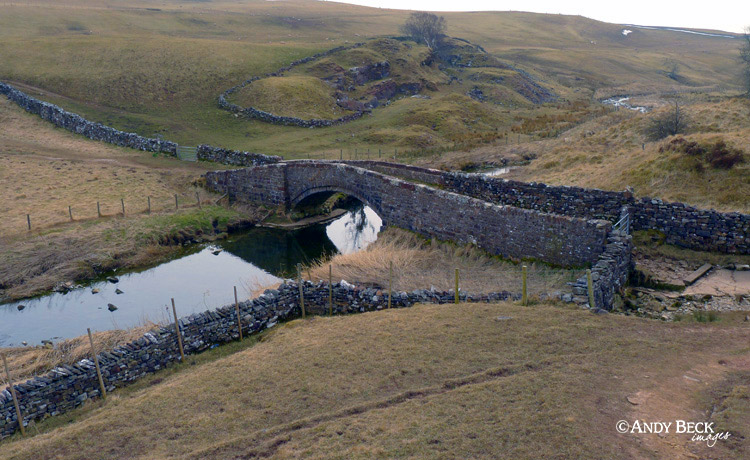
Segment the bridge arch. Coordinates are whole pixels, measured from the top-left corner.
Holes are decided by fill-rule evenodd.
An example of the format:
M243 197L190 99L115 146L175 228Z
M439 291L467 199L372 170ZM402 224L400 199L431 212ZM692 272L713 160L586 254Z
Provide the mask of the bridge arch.
M289 209L294 208L307 199L319 194L326 194L341 193L352 197L374 210L383 223L383 226L387 225L387 218L381 206L380 200L369 199L363 194L349 188L335 185L320 185L306 188L293 197L290 197L289 204Z

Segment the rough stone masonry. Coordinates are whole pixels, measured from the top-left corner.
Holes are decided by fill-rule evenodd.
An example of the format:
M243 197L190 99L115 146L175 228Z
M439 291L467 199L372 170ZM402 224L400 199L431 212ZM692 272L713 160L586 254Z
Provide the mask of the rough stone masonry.
M42 375L13 386L18 396L24 425L69 411L100 395L99 385L93 360L84 359L72 365L61 365ZM174 323L154 329L133 342L97 354L107 392L127 385L144 376L155 372L179 360L180 356ZM300 316L299 284L288 280L277 289L267 290L259 297L239 304L243 333L247 335L273 327L280 321ZM235 305L228 305L217 309L184 317L178 321L186 354L193 354L239 338ZM333 314L343 314L378 310L388 307L388 294L377 288L359 287L342 281L330 286L333 297ZM450 291L417 290L412 292L393 292L392 303L393 308L409 307L417 303L450 304L454 299L454 293ZM306 311L310 314L327 314L329 307L329 284L324 282L315 283L304 281L303 288ZM18 430L18 421L9 389L3 389L0 393L0 439L10 436ZM472 295L460 291L460 300L466 302L493 302L520 298L519 294L502 291L483 295Z
M306 160L300 160L228 171L208 172L205 177L208 187L235 199L275 206L293 207L310 196L322 193L343 192L356 198L372 207L385 223L443 240L475 244L491 253L515 260L534 259L560 266L583 266L595 263L604 250L611 225L608 221L557 215L510 206L499 205L467 196L407 181L347 164Z

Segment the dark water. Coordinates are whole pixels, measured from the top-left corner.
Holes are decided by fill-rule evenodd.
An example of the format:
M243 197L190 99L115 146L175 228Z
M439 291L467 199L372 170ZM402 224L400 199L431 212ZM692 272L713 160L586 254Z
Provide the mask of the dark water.
M136 272L115 273L120 281L115 284L102 280L64 294L56 293L41 297L0 305L0 346L21 345L24 341L31 345L39 344L43 340L56 340L84 335L88 326L93 331L133 327L147 321L158 322L168 321L171 316L171 298L175 299L178 317L228 304L234 301L233 286L237 286L240 300L246 299L256 289L277 281L281 278L294 276L297 263L306 263L338 253L349 253L362 249L377 238L382 222L371 208L358 206L328 224L316 225L296 230L255 228L220 242L188 248L182 256L154 267ZM108 311L109 302L119 308L113 312ZM91 293L94 288L101 290L96 294ZM22 311L17 310L19 305L26 306ZM116 294L115 289L119 289L124 293Z

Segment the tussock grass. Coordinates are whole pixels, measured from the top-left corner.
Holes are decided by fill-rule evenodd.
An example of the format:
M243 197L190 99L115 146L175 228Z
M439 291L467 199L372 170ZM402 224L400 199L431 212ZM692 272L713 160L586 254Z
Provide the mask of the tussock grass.
M438 290L455 289L455 268L459 269L461 290L472 293L483 293L505 290L520 294L522 287L521 265L491 256L486 252L471 245L459 246L452 243L424 239L410 232L396 228L388 228L379 235L378 240L362 251L334 257L328 262L312 267L310 271L313 280L328 279L329 262L332 266L334 283L342 279L352 283L371 284L387 288L388 282L389 264L393 262L393 289L406 291L434 288ZM542 264L528 263L528 291L531 296L565 289L567 281L573 281L581 274L574 270L553 269Z

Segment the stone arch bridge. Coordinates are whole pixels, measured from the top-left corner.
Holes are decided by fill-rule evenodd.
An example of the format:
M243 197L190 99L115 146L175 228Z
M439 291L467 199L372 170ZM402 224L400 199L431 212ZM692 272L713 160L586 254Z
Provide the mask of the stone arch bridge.
M559 215L511 206L497 204L424 184L430 177L415 177L413 173L435 174L440 172L386 163L377 163L379 171L375 171L372 164L306 160L299 160L234 170L210 172L206 174L207 186L236 200L290 208L310 197L323 193L341 192L354 197L373 208L383 220L385 225L392 225L443 240L475 244L491 253L516 260L525 259L540 260L557 266L581 266L594 264L604 251L612 225L605 220L589 219ZM409 171L407 179L384 173L389 171L402 176Z

